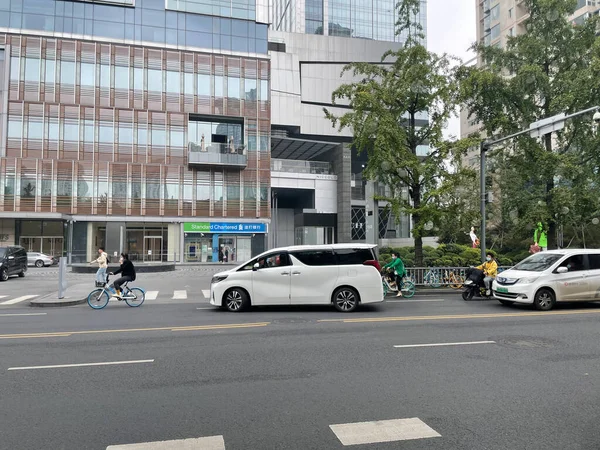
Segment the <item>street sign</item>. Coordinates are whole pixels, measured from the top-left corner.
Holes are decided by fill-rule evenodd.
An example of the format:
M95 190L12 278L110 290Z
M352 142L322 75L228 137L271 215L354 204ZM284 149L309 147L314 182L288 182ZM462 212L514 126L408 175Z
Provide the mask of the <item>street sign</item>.
M530 136L534 138L540 137L553 132L560 130L564 128L566 114L564 112L559 114L530 124L529 128L530 132Z

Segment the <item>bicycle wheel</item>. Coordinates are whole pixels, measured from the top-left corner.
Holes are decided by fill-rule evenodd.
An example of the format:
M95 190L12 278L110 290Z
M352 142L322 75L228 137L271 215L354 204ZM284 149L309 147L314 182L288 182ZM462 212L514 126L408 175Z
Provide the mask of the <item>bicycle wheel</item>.
M451 281L452 281L451 287L454 289L460 289L463 287L464 281L464 277L463 277L459 275L454 275Z
M434 288L438 288L441 287L440 278L439 274L437 273L432 273L430 280L430 286Z
M414 296L416 291L414 283L410 281L404 281L403 286L401 291L404 298L410 298Z
M109 300L109 295L107 291L103 289L95 289L88 295L87 302L90 307L94 309L102 309L108 304Z
M389 290L387 284L388 283L382 282L383 290L383 297L385 298L387 295Z
M126 303L131 307L138 307L142 305L145 299L145 292L143 289L136 287L130 289L125 299Z

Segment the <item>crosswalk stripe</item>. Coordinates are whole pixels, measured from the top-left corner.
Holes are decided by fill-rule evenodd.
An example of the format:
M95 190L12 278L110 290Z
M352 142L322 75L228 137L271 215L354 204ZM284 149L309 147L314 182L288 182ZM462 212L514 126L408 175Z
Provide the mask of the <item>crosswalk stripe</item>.
M39 295L27 295L6 301L0 303L0 305L10 305L18 303L37 297Z
M225 450L225 446L223 436L219 436L201 437L202 438L185 439L165 441L159 441L143 443L119 445L112 445L107 447L106 450L192 450Z
M147 291L145 295L145 299L148 300L156 300L156 299L158 295L159 291Z
M210 290L202 290L202 293L205 298L210 299Z
M438 437L442 436L418 418L409 418L407 419L401 419L331 425L330 428L344 446L411 440Z
M173 299L187 299L187 291L185 290L175 290L173 294L172 300Z

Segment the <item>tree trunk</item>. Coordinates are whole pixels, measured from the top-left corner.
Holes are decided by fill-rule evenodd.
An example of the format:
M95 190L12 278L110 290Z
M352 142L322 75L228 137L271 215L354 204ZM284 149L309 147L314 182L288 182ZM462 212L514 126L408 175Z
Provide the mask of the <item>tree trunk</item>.
M413 220L413 235L414 239L415 259L415 267L423 267L423 244L420 229L420 225L421 217L419 213L414 213L412 218ZM417 211L420 207L421 199L420 186L416 185L411 188L412 194L413 208Z

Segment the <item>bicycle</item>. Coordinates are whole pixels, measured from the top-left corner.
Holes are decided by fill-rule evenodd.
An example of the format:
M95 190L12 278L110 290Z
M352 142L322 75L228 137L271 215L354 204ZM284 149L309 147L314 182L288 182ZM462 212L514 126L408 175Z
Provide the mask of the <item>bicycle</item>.
M87 302L90 307L94 309L103 309L108 303L111 297L115 292L114 288L109 286L109 276L107 273L106 278L106 283L103 283L103 286L94 290L88 295ZM126 282L121 286L122 290L122 295L119 297L114 297L120 301L124 300L129 307L138 307L142 305L145 299L145 292L142 288L136 287L128 288L128 282Z
M425 275L423 280L425 285L431 287L435 288L439 288L441 286L440 279L440 275L438 271L438 270L429 269L427 273Z
M404 277L403 276L402 282L402 286L401 291L402 295L406 298L412 298L415 294L415 284L411 281ZM384 299L390 293L397 293L398 291L397 286L391 284L386 274L382 274L382 280L384 295Z
M445 271L444 276L444 283L454 289L460 289L463 287L464 281L464 276L462 273L458 275L453 272L455 271Z

